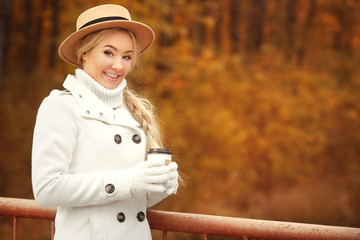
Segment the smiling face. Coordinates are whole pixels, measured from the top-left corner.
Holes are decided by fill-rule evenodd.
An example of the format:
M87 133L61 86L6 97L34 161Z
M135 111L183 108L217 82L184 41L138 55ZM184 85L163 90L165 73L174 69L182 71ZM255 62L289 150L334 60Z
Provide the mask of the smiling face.
M128 32L124 31L114 31L101 40L101 41L90 50L86 52L82 53L83 70L104 87L111 90L116 88L120 83L132 69L132 62L134 55L133 41Z

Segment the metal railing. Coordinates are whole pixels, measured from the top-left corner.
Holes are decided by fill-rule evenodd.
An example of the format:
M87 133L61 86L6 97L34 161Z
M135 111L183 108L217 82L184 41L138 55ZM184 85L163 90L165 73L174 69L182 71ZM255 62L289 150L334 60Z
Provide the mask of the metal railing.
M167 240L167 232L177 232L197 234L202 235L205 240L210 236L218 236L237 237L246 240L254 238L267 240L289 240L293 239L300 240L360 240L360 228L355 228L298 223L237 218L207 215L182 213L148 210L147 215L151 230L161 230L163 240ZM18 218L25 218L46 219L51 221L51 234L53 239L55 229L54 224L54 220L56 213L56 209L39 207L34 200L10 198L4 198L0 197L0 216L4 216L13 217L13 240L17 240Z

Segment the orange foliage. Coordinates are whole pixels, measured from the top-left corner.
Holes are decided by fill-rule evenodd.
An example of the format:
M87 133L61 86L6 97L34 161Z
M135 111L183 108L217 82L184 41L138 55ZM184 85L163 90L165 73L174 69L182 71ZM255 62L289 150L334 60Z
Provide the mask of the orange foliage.
M250 51L246 42L251 39L248 28L255 1L243 1L238 5L241 15L234 26L228 28L234 17L230 11L236 1L179 1L128 0L121 2L130 9L134 19L145 22L154 28L158 39L150 51L142 56L139 66L127 79L130 84L152 100L157 107L167 141L188 183L178 194L159 205L160 209L214 214L353 226L360 227L360 87L359 72L360 55L359 48L360 28L355 24L346 24L350 18L359 22L360 2L348 0L341 5L331 1L315 0L297 1L294 29L284 23L287 18L286 1L265 1L266 13L262 32L260 48ZM60 88L65 75L72 72L73 68L57 61L57 69L48 69L48 62L51 22L51 9L46 4L41 53L32 72L23 72L19 64L24 39L20 31L12 31L6 77L1 78L0 91L1 105L0 186L1 196L31 197L30 168L31 138L36 112L42 98L46 96L52 88ZM75 17L81 10L99 3L99 1L61 1L61 29L58 42L74 29ZM14 18L13 25L22 26L24 17ZM288 33L294 34L295 41L292 45ZM233 33L234 28L239 32L239 40ZM17 2L16 9L21 11Z

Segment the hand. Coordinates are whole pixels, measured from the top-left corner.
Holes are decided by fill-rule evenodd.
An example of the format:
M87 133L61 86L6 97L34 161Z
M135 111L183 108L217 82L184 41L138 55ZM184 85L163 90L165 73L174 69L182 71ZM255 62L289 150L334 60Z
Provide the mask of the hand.
M140 192L164 192L167 190L165 186L166 183L169 182L169 174L170 170L169 166L165 166L165 160L159 159L157 160L151 160L145 161L136 165L130 169L128 173L129 175L129 180L131 192L133 195Z
M171 162L168 166L170 169L170 171L168 175L169 177L169 179L165 185L166 189L166 193L169 195L174 194L176 194L178 186L178 177L179 175L177 169L178 169L178 165L174 162Z

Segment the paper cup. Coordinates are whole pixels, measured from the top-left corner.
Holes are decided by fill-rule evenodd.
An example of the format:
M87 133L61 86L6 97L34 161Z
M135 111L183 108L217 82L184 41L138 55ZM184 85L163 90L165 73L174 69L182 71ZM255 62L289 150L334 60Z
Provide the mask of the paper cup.
M172 153L169 149L159 148L151 148L147 153L147 158L148 160L157 159L165 159L165 165L169 165L171 161L172 157Z

